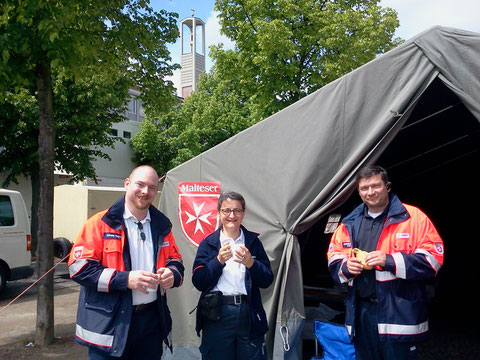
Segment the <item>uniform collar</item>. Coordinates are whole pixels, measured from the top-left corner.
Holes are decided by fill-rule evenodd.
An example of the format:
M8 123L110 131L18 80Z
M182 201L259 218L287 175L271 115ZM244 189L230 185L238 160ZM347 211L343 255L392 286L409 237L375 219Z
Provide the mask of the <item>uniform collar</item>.
M238 238L237 239L233 239L233 238L227 236L224 232L220 230L220 242L222 245L226 242L230 241L230 240L234 242L241 241L239 242L245 243L245 237L242 229L240 227L240 234Z
M151 221L150 212L148 209L146 217L143 220L139 221L131 212L128 208L128 206L124 206L124 210L123 215L124 220L132 220L136 222L140 222L143 224L144 224Z

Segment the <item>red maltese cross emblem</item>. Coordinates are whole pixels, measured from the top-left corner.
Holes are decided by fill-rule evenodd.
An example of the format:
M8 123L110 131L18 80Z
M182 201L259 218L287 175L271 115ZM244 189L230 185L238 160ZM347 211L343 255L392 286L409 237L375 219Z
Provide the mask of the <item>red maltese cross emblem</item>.
M218 225L217 204L221 186L220 182L182 182L178 184L178 199L179 219L182 230L188 241L192 244L197 247L206 236L215 231Z

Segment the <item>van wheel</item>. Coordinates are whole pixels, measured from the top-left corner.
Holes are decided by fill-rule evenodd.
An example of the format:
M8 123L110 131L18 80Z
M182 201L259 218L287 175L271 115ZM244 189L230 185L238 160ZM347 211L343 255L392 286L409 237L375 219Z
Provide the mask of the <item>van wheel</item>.
M7 275L3 267L0 264L0 292L1 294L4 290L6 286L7 279Z
M54 239L54 256L58 258L63 259L70 253L72 245L70 241L68 239L61 237ZM67 262L68 259L65 259L64 262Z

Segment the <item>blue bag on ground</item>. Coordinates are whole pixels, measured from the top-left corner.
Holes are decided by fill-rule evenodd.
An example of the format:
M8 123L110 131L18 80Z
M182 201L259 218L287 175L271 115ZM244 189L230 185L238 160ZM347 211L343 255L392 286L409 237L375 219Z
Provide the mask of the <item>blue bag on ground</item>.
M314 321L314 327L315 335L324 350L323 358L319 360L355 360L355 350L353 345L351 342L346 329L343 325L339 325L318 321Z

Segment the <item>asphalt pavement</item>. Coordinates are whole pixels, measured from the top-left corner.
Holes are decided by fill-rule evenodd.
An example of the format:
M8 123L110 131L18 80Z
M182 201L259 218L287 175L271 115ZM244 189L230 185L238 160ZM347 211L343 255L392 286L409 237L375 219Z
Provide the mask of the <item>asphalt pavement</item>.
M36 281L37 277L35 273L31 278L12 282L8 282L5 290L0 296L0 346L20 340L32 338L35 331L36 324L37 302L38 285L35 285L13 303L4 308L12 300ZM54 313L55 337L70 336L73 334L75 326L75 320L78 301L79 285L68 278L68 269L66 263L61 263L54 269Z
M69 279L66 263L60 263L54 271L54 311L55 337L60 340L59 345L48 352L43 350L39 353L35 353L33 348L28 347L33 339L36 325L37 301L37 294L38 290L36 285L13 303L4 309L7 304L36 280L36 274L28 279L7 283L7 288L0 296L0 358L4 360L62 358L66 356L71 360L85 359L87 351L85 347L73 343L73 338L80 286L76 283ZM461 319L457 322L453 322L445 315L456 310L443 308L434 310L435 314L440 310L442 316L433 316L431 323L431 331L430 340L420 346L420 360L474 360L479 359L480 347L478 328L474 320L469 327L467 319ZM27 355L21 354L22 351L27 351ZM11 356L7 356L10 350ZM63 338L65 343L61 344Z

